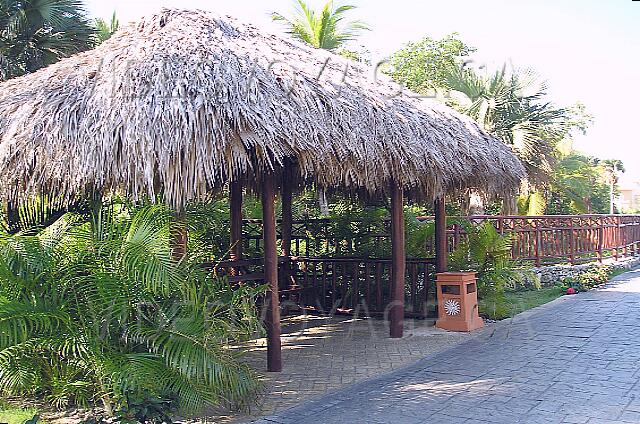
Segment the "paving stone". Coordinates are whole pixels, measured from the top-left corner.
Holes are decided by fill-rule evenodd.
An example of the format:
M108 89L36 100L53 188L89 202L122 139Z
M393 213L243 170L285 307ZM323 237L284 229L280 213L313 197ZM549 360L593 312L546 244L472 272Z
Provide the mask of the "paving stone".
M501 322L474 339L423 359L408 367L369 379L272 416L274 422L296 416L300 424L359 422L384 423L484 423L505 424L520 423L627 424L640 422L640 313L640 269L622 275L602 289L560 300L524 313L512 320ZM384 356L397 358L393 351L387 351ZM323 404L332 406L322 409Z

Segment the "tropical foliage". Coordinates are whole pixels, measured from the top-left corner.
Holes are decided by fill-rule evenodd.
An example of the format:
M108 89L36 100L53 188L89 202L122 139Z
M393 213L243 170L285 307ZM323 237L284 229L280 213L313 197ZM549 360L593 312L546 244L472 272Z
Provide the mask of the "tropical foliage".
M545 212L553 214L600 213L610 213L610 192L609 183L606 178L604 170L598 159L574 152L561 156L556 166L545 196L548 203Z
M272 14L273 20L284 23L288 32L291 36L317 48L329 50L337 50L344 47L346 43L355 40L364 31L368 29L367 25L360 21L346 21L345 14L357 7L352 5L340 5L336 6L332 0L327 1L320 10L313 10L304 0L297 0L295 13L289 17L276 12Z
M490 317L501 317L505 312L505 299L504 295L507 288L515 288L517 283L524 277L523 273L518 271L515 262L511 260L511 254L512 240L510 235L500 235L491 222L487 221L479 225L475 226L468 223L463 223L467 237L459 245L450 256L449 263L449 271L470 271L477 272L478 296L482 299L490 299L495 309L490 313Z
M110 38L119 28L120 24L115 12L114 12L109 22L101 18L96 19L95 23L96 27L96 35L98 43L102 43Z
M606 181L609 186L610 208L609 213L613 214L615 211L615 203L614 201L617 190L619 179L620 173L626 172L624 165L622 161L618 159L606 159L600 161L600 165L601 169Z
M533 71L507 72L506 66L487 76L480 75L468 67L450 67L446 82L448 88L454 92L454 105L477 121L489 132L512 147L527 168L530 181L540 181L551 173L556 144L568 134L572 117L569 109L558 108L547 100L547 86Z
M88 200L80 198L69 201L60 197L55 197L46 195L42 195L25 201L18 205L10 203L6 205L3 212L0 216L0 230L10 234L24 233L28 233L32 234L52 224L66 213L70 211L74 211L80 213L87 213L91 204Z
M162 206L136 207L122 203L113 203L83 215L68 213L35 235L0 235L0 390L4 395L39 396L56 406L85 405L100 401L111 414L142 397L174 402L184 411L195 411L207 405L243 405L259 387L253 373L227 346L258 332L260 326L255 309L256 297L263 288L232 288L225 282L204 271L199 264L208 259L195 253L177 261L171 255L171 213Z
M416 93L427 95L437 95L438 91L446 88L449 75L449 69L462 66L463 62L475 49L465 44L457 34L452 34L438 40L427 37L416 43L410 43L396 52L390 57L386 71L393 79Z
M0 0L0 79L6 79L35 71L72 54L91 48L95 41L95 30L87 16L82 1L76 0Z
M505 66L492 72L481 72L482 67L474 66L471 54L476 51L461 40L455 33L439 40L424 38L421 42L409 44L391 56L387 72L398 82L418 93L437 97L478 121L486 130L511 147L528 169L528 178L517 201L518 214L533 215L560 213L613 212L613 204L619 173L625 171L620 161L605 161L587 157L568 148L576 134L585 134L593 120L581 103L568 107L557 107L550 99L546 82L531 70L509 69ZM493 210L514 213L516 205L506 198L501 204L482 204L483 214ZM459 204L463 214L469 213L469 196L462 196ZM609 189L608 201L605 195L605 183Z

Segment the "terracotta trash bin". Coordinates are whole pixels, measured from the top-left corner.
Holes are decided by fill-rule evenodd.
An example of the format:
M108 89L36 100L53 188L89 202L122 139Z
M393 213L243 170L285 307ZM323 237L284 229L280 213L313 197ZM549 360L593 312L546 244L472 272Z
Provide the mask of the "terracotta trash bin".
M476 273L472 272L448 272L437 274L437 281L438 319L436 322L436 327L450 331L469 332L483 327L484 323L478 312L477 287Z

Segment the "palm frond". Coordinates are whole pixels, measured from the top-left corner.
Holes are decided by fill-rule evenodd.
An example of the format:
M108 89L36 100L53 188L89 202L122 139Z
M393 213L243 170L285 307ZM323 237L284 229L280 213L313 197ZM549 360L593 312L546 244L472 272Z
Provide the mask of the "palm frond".
M273 20L282 22L288 27L287 32L295 38L300 40L317 48L335 50L356 39L364 31L369 29L368 25L361 21L344 22L346 13L357 8L352 5L342 5L335 8L332 0L327 1L319 11L314 11L304 0L297 0L295 13L290 19L279 13L272 13Z
M22 343L34 337L39 337L54 334L69 323L70 317L65 312L54 306L54 307L41 303L33 305L22 302L11 301L6 299L0 298L0 348L3 348Z

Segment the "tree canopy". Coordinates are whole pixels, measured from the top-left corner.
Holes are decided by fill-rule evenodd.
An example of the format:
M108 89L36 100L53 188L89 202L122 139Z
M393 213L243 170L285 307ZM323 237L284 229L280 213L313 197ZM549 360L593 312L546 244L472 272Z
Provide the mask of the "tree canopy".
M545 179L551 173L556 144L569 134L573 120L571 109L558 107L548 100L546 81L541 80L533 71L529 70L508 72L506 66L488 75L481 75L471 68L450 66L446 78L446 87L453 91L454 100L452 104L476 120L489 132L513 148L527 168L530 181L535 182Z
M282 22L287 27L287 31L291 36L317 48L329 50L336 50L343 47L347 42L355 40L361 33L369 28L364 22L356 20L347 22L345 16L347 12L354 10L357 6L349 5L336 6L332 0L326 2L320 10L313 10L304 0L297 0L295 12L289 17L276 12L272 14L273 20Z
M548 190L548 206L545 212L553 214L600 213L609 213L609 188L598 159L574 151L560 159L555 167Z
M95 42L95 30L87 15L82 1L78 0L0 0L0 79L6 79L33 72L72 54L91 48Z
M390 56L387 73L395 80L415 92L426 95L434 94L438 89L446 88L450 68L462 66L463 60L468 58L471 53L475 52L474 48L467 45L455 33L438 40L427 37L416 43L410 43Z

